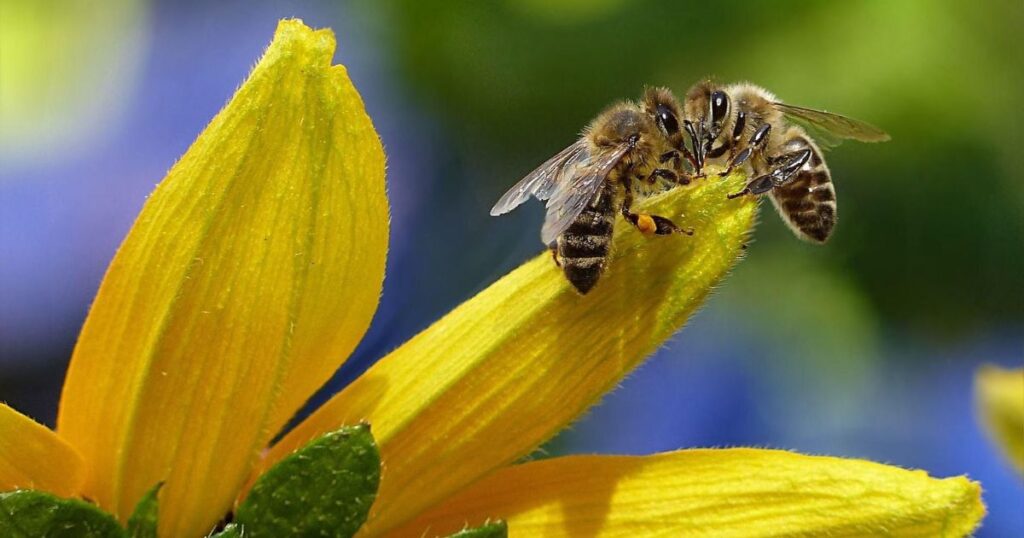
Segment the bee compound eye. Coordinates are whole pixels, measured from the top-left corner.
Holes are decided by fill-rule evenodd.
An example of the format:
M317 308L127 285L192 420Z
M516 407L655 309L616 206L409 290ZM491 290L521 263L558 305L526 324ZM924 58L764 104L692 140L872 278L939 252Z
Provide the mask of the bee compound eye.
M658 123L667 135L673 135L679 132L679 125L675 114L669 107L663 104L658 104L656 112L657 114L656 118Z
M710 97L711 119L712 125L720 125L727 115L729 107L729 99L727 94L723 91L718 90L712 93Z

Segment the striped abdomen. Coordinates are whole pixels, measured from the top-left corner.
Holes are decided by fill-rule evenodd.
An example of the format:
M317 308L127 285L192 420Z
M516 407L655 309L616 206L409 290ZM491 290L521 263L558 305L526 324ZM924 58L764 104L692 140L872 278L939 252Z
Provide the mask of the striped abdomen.
M836 197L829 169L823 160L821 151L813 141L803 136L797 136L788 141L784 146L784 152L789 153L810 149L811 155L806 164L786 183L773 189L770 193L773 202L781 216L799 238L821 243L826 241L833 230L837 217Z
M582 294L586 294L597 282L606 266L610 249L615 216L615 185L607 180L602 189L590 204L580 214L557 240L557 254L565 275L572 285Z

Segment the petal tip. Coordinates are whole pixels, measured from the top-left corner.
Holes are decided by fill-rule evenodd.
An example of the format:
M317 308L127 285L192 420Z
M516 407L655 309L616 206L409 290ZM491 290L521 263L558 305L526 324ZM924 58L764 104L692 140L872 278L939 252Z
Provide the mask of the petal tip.
M969 536L980 526L982 520L987 514L987 508L983 500L983 489L980 482L971 480L965 476L958 476L946 479L953 482L955 488L961 493L953 501L948 518L950 531L952 536Z
M333 31L328 28L314 29L306 25L301 19L294 18L290 19L282 19L278 23L271 46L268 52L278 50L286 52L297 51L306 51L319 59L322 58L325 65L329 65L336 47L336 40Z

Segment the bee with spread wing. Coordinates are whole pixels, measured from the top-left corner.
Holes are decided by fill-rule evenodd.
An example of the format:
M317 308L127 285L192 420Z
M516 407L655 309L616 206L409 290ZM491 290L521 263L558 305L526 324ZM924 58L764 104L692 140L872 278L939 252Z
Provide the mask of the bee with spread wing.
M751 166L753 178L742 191L732 194L730 198L768 193L779 214L799 238L823 244L830 236L837 220L836 197L830 171L824 160L822 148L831 148L846 138L870 143L889 140L889 135L870 124L833 113L785 104L763 88L745 83L721 86L706 79L693 86L687 93L684 103L684 126L690 138L698 173L708 160L719 160L727 166L725 175L737 166Z
M690 177L683 167L683 160L691 158L685 148L679 124L680 106L669 90L661 88L651 88L646 91L640 103L620 103L605 110L586 128L579 140L548 160L521 180L500 198L491 210L491 215L497 216L511 211L531 197L546 201L547 211L541 235L542 242L549 246L570 283L583 295L591 290L607 266L616 211L644 233L662 235L683 232L691 235L666 217L633 213L632 208L634 198L671 185L689 183Z

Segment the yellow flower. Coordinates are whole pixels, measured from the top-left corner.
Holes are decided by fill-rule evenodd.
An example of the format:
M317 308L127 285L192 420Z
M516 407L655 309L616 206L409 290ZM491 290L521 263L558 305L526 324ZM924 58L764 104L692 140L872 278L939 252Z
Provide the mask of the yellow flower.
M992 365L986 365L978 370L975 380L975 390L978 409L983 423L991 436L1018 471L1024 474L1024 368L1012 369L1005 369Z
M277 443L265 450L293 413L354 348L370 322L381 290L388 233L383 148L343 67L330 65L334 36L283 20L268 51L224 110L216 117L151 196L109 268L77 344L63 393L56 433L45 429L6 406L0 407L0 490L32 488L91 499L123 521L149 489L160 481L160 536L200 537L228 512L252 481L271 465L318 435L364 420L371 422L383 463L380 490L361 535L437 535L493 519L506 519L512 535L673 536L692 531L723 536L830 535L964 536L983 516L979 486L964 478L934 479L921 472L863 462L764 450L686 450L647 457L568 457L518 465L514 464L585 411L682 326L739 257L757 213L754 200L726 201L744 178L700 181L694 189L666 192L645 206L696 228L696 237L647 238L622 225L615 235L611 270L588 296L577 296L545 253L510 273L380 361Z

